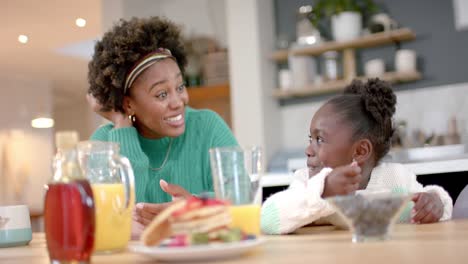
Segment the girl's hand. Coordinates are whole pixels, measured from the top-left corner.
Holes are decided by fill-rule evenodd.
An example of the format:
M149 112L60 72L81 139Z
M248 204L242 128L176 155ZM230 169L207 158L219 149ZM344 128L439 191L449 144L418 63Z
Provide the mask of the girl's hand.
M88 93L86 96L86 98L92 110L104 118L112 122L116 128L127 127L133 126L132 125L132 123L130 119L124 114L120 112L112 110L108 111L102 111L102 106L97 100L95 97Z
M441 217L442 217L444 209L443 203L437 194L428 192L420 192L422 193L417 193L413 195L412 200L415 204L412 213L412 217L411 222L420 224L423 223L431 223L438 222Z
M361 173L361 169L356 162L352 162L354 163L348 165L335 168L327 177L326 176L324 190L322 196L324 198L332 196L341 195L345 195L354 193L359 187L362 177Z

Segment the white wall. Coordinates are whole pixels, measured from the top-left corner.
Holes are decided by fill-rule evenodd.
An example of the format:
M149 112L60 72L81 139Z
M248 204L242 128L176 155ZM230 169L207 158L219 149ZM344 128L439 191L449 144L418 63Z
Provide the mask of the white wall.
M123 17L124 12L123 7L124 9L124 0L101 0L101 13L102 11L101 18L101 32L103 33L110 29L113 25L115 23L121 18Z
M458 83L460 84L447 85L436 87L429 87L422 89L402 91L396 92L397 98L397 107L395 116L395 120L406 120L408 125L408 132L418 129L422 129L426 133L434 132L440 134L447 133L448 121L454 115L457 119L460 132L468 133L468 83ZM283 136L282 140L284 147L291 148L303 148L307 142L307 138L309 131L310 121L313 115L324 102L324 100L319 102L309 103L285 106L281 109Z
M5 168L5 161L0 169L3 173L0 172L1 182L7 183L24 181L24 185L19 189L24 195L16 199L12 194L11 185L8 185L8 189L0 188L0 204L17 204L24 203L29 205L31 209L42 209L43 205L43 195L44 191L43 186L51 177L51 162L53 153L52 144L52 129L35 129L30 126L31 119L39 112L51 115L52 108L51 87L48 81L23 77L0 76L1 89L0 116L0 134L3 140L1 144L3 150L8 146L8 153L3 152L3 162L8 155L9 164L9 168Z
M267 59L274 49L274 19L273 0L226 0L226 13L229 49L229 55L232 115L234 132L241 145L259 145L265 149L267 160L281 147L281 117L278 104L271 96L272 88L275 84L275 65Z
M53 116L56 123L54 131L67 130L76 130L79 134L80 140L87 140L98 126L102 124L102 120L97 114L92 111L87 102L83 93L80 97L72 99L67 105L55 105L53 111L54 115Z
M423 128L425 133L429 133L434 132L438 134L443 134L447 133L448 124L449 120L452 116L456 116L461 132L468 132L468 83L461 83L434 87L430 87L423 89L412 90L397 92L397 97L398 101L396 115L396 119L403 119L408 121L408 125L410 130Z
M227 47L227 41L225 13L225 0L114 0L103 0L103 28L105 32L111 25L121 17L128 18L133 17L164 16L183 27L183 32L189 36L190 34L205 35L213 37L218 40L223 47Z
M321 106L322 102L318 103L311 103L286 106L281 107L281 115L283 122L281 128L283 136L281 140L283 148L305 148L306 144L308 144L308 138L310 122L313 115L319 108Z

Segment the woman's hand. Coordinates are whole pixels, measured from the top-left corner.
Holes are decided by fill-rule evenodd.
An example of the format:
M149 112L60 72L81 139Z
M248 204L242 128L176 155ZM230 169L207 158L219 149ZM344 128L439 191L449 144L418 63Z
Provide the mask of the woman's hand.
M144 227L141 223L137 222L133 216L136 214L136 213L135 209L132 213L133 215L132 214L131 232L131 239L134 240L139 240L141 235L144 230L145 226Z
M330 173L325 179L325 183L324 190L322 196L324 198L333 196L338 195L345 195L353 193L358 189L362 178L361 173L361 169L356 162L352 162L354 163L344 166L338 167L334 169Z
M104 118L112 122L116 128L127 127L133 126L132 125L132 123L130 119L124 114L120 112L112 110L106 111L102 111L102 106L97 100L95 97L88 93L86 96L86 98L92 110Z
M172 200L182 199L186 199L191 197L193 195L186 190L182 187L178 185L167 183L166 181L162 180L160 180L160 186L162 190L172 196Z
M165 209L173 203L174 202L170 202L166 203L137 203L133 214L133 220L146 227L153 219L155 217Z
M436 193L424 192L420 192L422 193L417 193L413 195L412 200L415 204L412 212L412 216L411 223L431 223L438 222L440 218L441 218L443 214L444 208L442 201Z
M152 222L153 218L157 216L161 212L173 203L172 201L168 203L162 203L158 204L150 203L137 203L132 213L132 220L131 239L138 239L145 228Z
M133 215L133 220L138 223L145 227L160 213L174 202L174 200L181 199L186 199L192 196L191 194L182 187L174 184L170 184L163 180L161 180L160 183L161 189L165 192L171 195L173 200L172 202L164 203L137 203Z

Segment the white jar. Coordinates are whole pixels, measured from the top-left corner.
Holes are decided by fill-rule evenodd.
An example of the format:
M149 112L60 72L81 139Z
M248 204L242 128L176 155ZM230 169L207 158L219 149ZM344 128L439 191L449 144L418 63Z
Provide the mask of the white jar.
M317 73L317 62L315 58L311 56L296 56L290 53L288 57L288 62L289 68L291 72L293 87L299 89L304 87L314 82L314 80L318 74ZM293 43L290 50L291 52L297 49L305 47L302 45L298 45L295 43Z
M403 73L407 73L416 72L416 54L414 50L405 49L397 50L397 51L395 55L395 70L398 72Z
M323 54L324 60L324 77L328 80L334 80L338 79L338 52L336 51L328 51Z
M364 69L366 77L382 77L385 72L385 64L383 60L384 59L374 59L366 62L365 65Z

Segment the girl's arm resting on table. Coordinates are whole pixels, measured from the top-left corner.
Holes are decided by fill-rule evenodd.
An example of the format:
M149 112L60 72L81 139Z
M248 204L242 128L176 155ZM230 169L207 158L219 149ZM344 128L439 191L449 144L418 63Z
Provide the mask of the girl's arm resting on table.
M452 199L445 189L444 191L442 187L435 185L429 185L425 186L425 187L417 181L416 176L413 172L409 175L410 183L410 187L411 185L410 191L415 193L420 192L424 192L433 193L437 195L440 199L443 205L443 212L442 216L439 220L439 221L443 221L451 219L453 207L453 204Z
M261 223L262 231L267 234L284 234L292 232L301 227L317 220L321 218L326 217L334 213L334 210L330 204L321 197L323 192L326 176L330 173L331 169L326 168L319 173L309 179L308 173L308 169L297 170L294 175L295 178L287 190L276 193L268 198L264 203L261 210Z

